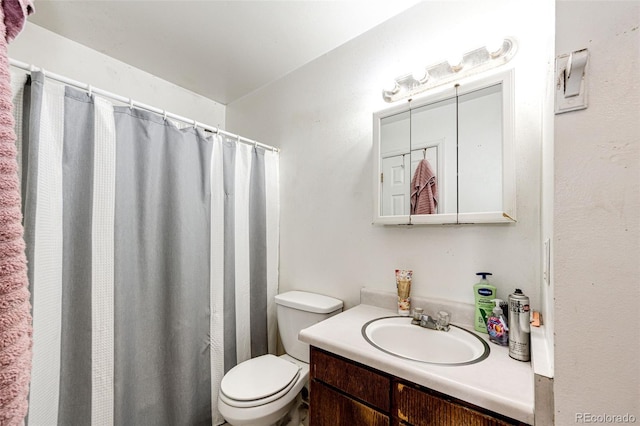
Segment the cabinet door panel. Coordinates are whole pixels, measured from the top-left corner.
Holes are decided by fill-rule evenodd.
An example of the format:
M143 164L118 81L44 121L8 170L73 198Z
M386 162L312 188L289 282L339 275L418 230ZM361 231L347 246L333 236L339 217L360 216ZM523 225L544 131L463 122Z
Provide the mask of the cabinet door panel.
M456 181L457 143L456 98L451 98L411 110L411 157L412 165L426 158L436 176L437 197L438 203L437 213L457 213L457 186ZM413 178L415 170L412 166L411 178Z
M408 111L403 113L389 116L380 120L380 164L382 181L379 188L381 201L379 208L382 216L398 216L409 215L409 192L410 188L409 175L410 131L410 115Z
M401 424L407 424L416 426L503 426L520 424L509 422L475 410L465 406L402 383L396 382L394 386L394 403L393 416L398 418Z
M310 426L334 426L345 425L390 426L390 417L375 410L332 389L315 380L311 381L310 402Z
M502 98L503 94L502 85L496 85L459 96L458 113L459 128L458 141L458 176L459 202L458 209L459 213L503 211L503 111Z
M343 391L387 413L390 409L390 391L391 381L389 377L383 375L375 372L349 361L337 358L319 350L312 348L311 355L311 375L313 379L319 380Z

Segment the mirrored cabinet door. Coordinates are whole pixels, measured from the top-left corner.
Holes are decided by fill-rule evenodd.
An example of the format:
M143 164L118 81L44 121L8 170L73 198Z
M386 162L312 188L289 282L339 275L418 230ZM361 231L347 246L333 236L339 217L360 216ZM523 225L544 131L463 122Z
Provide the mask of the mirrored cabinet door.
M445 214L455 214L457 210L456 159L457 155L456 150L457 129L456 122L456 101L454 93L448 93L444 99L411 109L411 180L410 195L412 203L411 213L413 222L420 220L446 220ZM438 215L437 219L426 216ZM433 198L434 203L426 202ZM449 220L455 220L453 215Z
M502 188L502 149L503 141L502 128L502 85L498 84L463 94L458 97L458 121L459 125L458 144L458 177L459 199L458 213L465 213L503 211Z
M498 74L490 78L482 79L460 86L458 92L458 223L510 223L515 222L516 189L515 184L516 177L515 166L513 88L513 72L509 71Z

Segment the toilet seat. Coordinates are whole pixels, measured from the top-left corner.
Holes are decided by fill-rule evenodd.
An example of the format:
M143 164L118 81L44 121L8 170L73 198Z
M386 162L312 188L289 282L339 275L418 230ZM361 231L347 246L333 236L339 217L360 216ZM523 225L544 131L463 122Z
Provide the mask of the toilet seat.
M300 367L294 363L273 355L268 354L245 361L239 364L226 373L221 382L219 396L228 405L240 408L248 408L266 404L280 398L291 390L298 380L300 373Z

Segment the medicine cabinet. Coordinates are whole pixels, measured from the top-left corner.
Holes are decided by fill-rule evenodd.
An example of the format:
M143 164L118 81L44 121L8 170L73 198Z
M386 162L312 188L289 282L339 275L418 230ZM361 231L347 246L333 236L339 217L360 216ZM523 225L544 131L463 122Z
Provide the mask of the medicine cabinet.
M507 223L515 221L515 170L514 145L513 70L486 77L464 80L417 98L375 113L374 118L374 159L375 203L374 224L444 224L467 223ZM411 188L413 180L422 190L418 193Z

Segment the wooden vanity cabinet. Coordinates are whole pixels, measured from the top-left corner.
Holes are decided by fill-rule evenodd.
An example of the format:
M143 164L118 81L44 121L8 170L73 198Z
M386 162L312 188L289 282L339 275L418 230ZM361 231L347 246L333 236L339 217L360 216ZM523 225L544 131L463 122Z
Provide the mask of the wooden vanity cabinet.
M310 426L337 426L342 425L355 426L359 425L368 426L395 425L412 426L490 426L523 425L525 424L413 383L404 380L314 347L312 347L310 361L310 405L309 412Z

